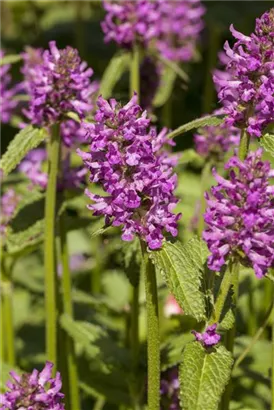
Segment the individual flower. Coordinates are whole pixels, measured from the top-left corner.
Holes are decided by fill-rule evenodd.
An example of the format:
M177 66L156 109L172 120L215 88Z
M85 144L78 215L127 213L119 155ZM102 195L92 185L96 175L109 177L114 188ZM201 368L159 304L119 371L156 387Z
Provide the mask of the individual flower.
M224 111L227 115L227 124L246 129L251 136L260 137L265 127L274 121L274 8L264 14L261 18L256 20L255 32L248 36L236 31L232 24L230 30L236 41L232 49L226 41L224 48L229 59L226 66L227 77L219 76L217 72L213 78L219 89L218 96L224 107Z
M152 108L152 103L155 96L160 83L161 68L157 62L152 58L148 56L144 58L140 67L140 106L144 109L148 110Z
M48 126L62 120L68 112L72 111L82 117L92 109L91 94L95 91L90 79L93 73L92 69L87 67L87 63L81 61L77 50L70 47L59 50L56 46L55 40L49 43L49 50L45 50L42 55L43 62L33 66L25 58L25 66L23 70L27 79L27 87L30 97L29 109L25 111L25 115L30 119L33 124L41 126ZM32 71L35 70L35 75Z
M157 37L158 33L158 14L156 8L156 2L149 0L126 0L120 1L104 0L103 4L106 14L104 21L100 24L105 35L105 42L115 41L120 46L128 48L132 47L133 43L137 42L145 47L149 42L150 40Z
M216 332L217 326L217 324L213 324L213 325L208 326L204 332L203 333L195 332L197 331L192 331L193 335L194 334L196 341L198 341L202 343L205 347L211 347L219 343L221 336Z
M180 410L179 395L179 381L178 366L175 366L161 373L160 391L161 397L161 401L160 406L161 410Z
M5 234L7 227L14 214L15 210L17 207L20 201L21 197L11 188L9 188L6 192L2 194L1 199L1 206L0 227L0 234L3 235Z
M173 236L177 236L177 222L181 215L174 215L172 211L178 202L174 195L174 190L177 183L177 178L173 171L174 158L169 158L168 154L163 148L163 144L167 139L167 130L163 130L158 136L155 129L149 129L150 121L137 103L137 94L131 99L125 106L121 106L116 100L111 98L109 103L100 96L98 100L98 110L95 116L96 124L85 124L90 144L89 152L78 151L90 173L90 182L100 183L107 196L93 194L86 189L86 193L93 203L87 206L97 216L104 215L107 224L115 226L122 226L122 240L130 241L137 235L147 242L151 250L161 248L164 230Z
M35 188L33 187L38 186L45 191L48 181L48 173L46 170L46 166L47 154L46 149L42 148L38 148L31 151L27 154L23 161L19 164L18 170L27 176L27 177L31 182L30 189ZM80 188L85 182L85 176L86 172L84 169L77 167L73 169L70 165L70 157L69 153L63 150L63 157L61 163L61 172L58 178L57 186L59 190Z
M11 380L8 381L6 385L8 390L3 394L0 395L1 410L60 410L64 410L64 406L62 402L64 395L60 392L62 385L61 376L59 372L57 372L55 377L52 377L52 372L53 364L47 361L45 366L41 372L35 369L30 374L26 373L19 375L14 371L10 371Z
M173 295L169 295L164 305L164 315L167 319L168 318L174 315L178 315L183 314L183 310L181 308Z
M208 265L211 270L219 271L229 257L239 258L243 264L254 268L256 274L259 278L266 274L268 268L274 266L274 186L269 184L269 178L274 177L274 172L271 168L269 162L261 161L262 150L260 149L255 152L251 152L243 162L234 156L228 161L225 167L229 173L228 180L221 177L213 170L217 185L211 188L211 195L206 194L207 208L204 217L207 227L202 236L207 243L211 254L208 260Z
M11 65L9 64L3 64L0 68L0 118L2 123L7 123L10 121L11 117L15 110L18 105L18 102L15 97L21 87L21 83L14 86L11 83L11 76L9 72ZM1 49L0 52L1 61L5 54Z
M224 158L224 154L230 150L233 147L238 145L240 141L240 132L237 128L229 126L225 121L219 125L215 126L207 126L200 128L194 136L194 140L196 151L203 157L208 160L210 159L216 162L222 161Z
M158 39L156 42L156 47L158 50L166 59L179 62L188 62L194 59L198 39L201 31L204 26L202 19L205 10L200 1L201 0L176 0L175 2L170 0L156 0L159 17L157 21L159 32Z

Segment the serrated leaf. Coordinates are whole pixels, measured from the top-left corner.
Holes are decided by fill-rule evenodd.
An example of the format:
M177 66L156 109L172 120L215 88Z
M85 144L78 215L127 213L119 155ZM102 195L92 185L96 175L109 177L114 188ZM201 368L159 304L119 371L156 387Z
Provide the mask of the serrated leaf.
M167 100L168 100L172 93L174 85L176 78L176 73L169 67L165 67L161 75L161 78L160 85L154 98L152 103L154 107L160 107L165 104Z
M260 145L268 152L274 157L274 134L269 133L265 133L260 139Z
M35 148L46 138L47 134L45 130L43 129L34 128L33 126L27 126L17 134L14 138L10 143L6 151L2 157L0 163L0 168L4 171L5 176L9 174L21 161L26 155L29 151Z
M165 242L160 250L152 252L151 255L157 269L161 271L171 292L175 297L182 308L185 314L190 315L199 321L205 319L205 297L201 290L201 281L205 262L208 254L207 248L204 242L196 238L192 238L184 247L178 240L174 243L169 242Z
M8 231L6 238L6 242L7 252L9 255L13 255L22 254L30 252L35 249L41 244L43 240L44 230L44 220L40 220L27 229L23 231L16 233L11 233Z
M233 361L231 353L226 350L224 346L219 346L213 351L208 351L198 342L192 342L185 347L183 354L183 358L180 367L180 397L182 410L217 410L221 397L225 387L229 380Z
M122 76L128 69L130 60L128 53L121 53L119 52L113 56L104 72L103 76L100 83L100 88L99 93L106 99L110 97L115 86Z
M0 60L0 66L2 66L8 64L12 64L18 62L22 60L22 56L20 55L7 55L3 57Z
M204 117L196 119L179 127L167 135L168 138L173 138L193 129L196 129L200 127L209 126L216 126L222 123L223 121L223 117L211 116L204 116Z

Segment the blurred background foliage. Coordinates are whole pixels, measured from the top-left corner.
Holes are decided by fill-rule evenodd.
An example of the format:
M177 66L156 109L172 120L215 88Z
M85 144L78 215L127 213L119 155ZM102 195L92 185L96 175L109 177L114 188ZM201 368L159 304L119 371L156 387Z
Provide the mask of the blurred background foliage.
M130 245L122 244L115 228L91 239L90 232L102 225L85 209L86 199L82 196L70 199L66 208L71 222L69 238L70 255L83 255L83 260L73 271L75 313L76 322L62 316L59 331L68 331L77 344L84 409L90 409L93 402L103 401L107 395L109 401L103 409L124 409L129 402L127 381L128 355L127 344L129 289L123 255L131 253ZM26 45L45 48L50 40L56 40L59 49L69 45L78 48L81 56L94 70L94 78L100 80L110 60L117 50L115 44L105 45L100 25L104 12L100 1L1 1L2 22L1 27L2 48L9 54L21 53ZM218 60L217 55L226 39L231 39L229 29L231 23L240 31L248 34L253 30L255 18L271 7L271 1L206 1L205 28L202 32L197 61L184 68L190 79L187 85L177 78L168 109L172 114L171 123L167 124L167 112L161 107L156 110L157 126L168 125L173 128L212 111L217 107L216 93L210 75ZM44 362L44 315L42 250L38 248L34 253L25 255L16 261L14 266L16 347L19 367L28 371ZM231 410L270 410L269 365L271 358L270 327L266 327L263 335L233 374L234 390ZM236 344L236 356L241 354L262 322L270 301L269 292L264 281L258 281L253 273L243 268L239 299L238 326L239 331ZM190 332L197 324L185 315L166 319L163 314L161 320L162 344L162 365L164 369L179 362L184 344L192 338ZM178 195L182 200L179 207L183 214L180 235L183 242L193 236L190 226L196 204L200 197L200 167L183 165L179 169ZM24 209L24 217L14 219L12 227L15 232L28 227L33 221L34 215L39 222L44 199L39 197L29 210ZM114 97L124 101L128 99L128 78L125 74L114 89ZM2 125L2 153L18 130L9 125ZM181 151L193 146L193 133L187 133L177 139L177 150ZM144 289L141 295L141 340L145 341ZM167 298L167 291L161 280L159 284L161 307ZM21 80L20 65L15 63L12 68L14 82ZM141 381L145 379L145 347L143 342L142 349L143 366L139 376ZM100 289L92 279L92 273L101 272ZM3 367L1 387L7 378L8 368Z

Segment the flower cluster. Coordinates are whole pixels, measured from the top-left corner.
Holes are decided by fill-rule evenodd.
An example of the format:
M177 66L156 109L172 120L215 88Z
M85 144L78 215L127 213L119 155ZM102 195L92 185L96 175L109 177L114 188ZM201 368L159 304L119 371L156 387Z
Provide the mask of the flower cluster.
M64 406L62 402L64 395L60 392L62 385L61 377L58 371L55 378L51 378L53 364L47 361L44 368L40 373L38 370L34 369L31 374L25 374L19 375L13 371L9 372L12 380L8 381L6 385L9 390L3 394L0 395L1 410L15 410L19 409L34 410L64 410Z
M197 331L192 331L193 335L194 334L196 341L198 341L202 343L205 347L211 347L219 343L221 336L216 332L217 326L217 324L213 324L213 325L208 326L204 332L203 333L195 332Z
M14 98L20 89L22 85L20 83L14 86L11 85L11 76L9 73L10 68L10 64L3 64L0 68L0 119L2 123L9 123L11 116L18 105L18 101ZM4 58L4 52L0 49L0 59Z
M174 366L161 374L160 390L161 396L161 410L180 410L179 397L179 380L178 367Z
M16 208L21 198L12 188L9 188L1 197L1 208L0 229L0 235L4 235L9 222L12 218L14 214Z
M115 41L118 45L129 48L136 42L146 46L152 38L155 38L158 34L158 28L157 24L158 18L158 14L156 10L156 2L148 0L125 0L121 1L115 0L104 0L103 4L107 13L104 20L101 24L102 29L105 35L105 42Z
M255 152L251 152L243 162L234 156L227 162L225 169L229 170L229 178L225 179L217 174L215 170L213 172L218 184L211 189L211 195L206 194L207 208L204 218L208 228L203 232L203 238L207 242L211 255L208 260L208 266L213 270L219 271L225 263L228 256L239 257L243 264L253 267L258 278L266 274L268 268L274 266L274 186L269 184L269 178L274 176L274 172L271 168L269 163L261 161L262 149Z
M229 126L225 122L217 126L206 126L199 129L197 134L194 135L194 139L196 150L201 156L207 159L211 159L215 162L222 161L225 153L229 151L233 146L238 146L240 139L240 132L237 128Z
M46 149L42 148L38 148L33 150L28 153L24 159L20 164L18 168L22 173L26 175L31 182L31 190L34 186L38 186L44 190L47 186L48 180L48 174L45 170L47 155ZM61 163L62 171L58 179L58 190L71 189L80 187L85 183L85 179L86 171L81 168L72 168L70 165L70 157L68 153L64 153L64 157Z
M165 129L158 136L155 129L149 129L150 120L137 104L137 94L131 99L123 108L114 98L108 102L101 97L98 100L98 110L95 116L96 123L86 125L90 146L89 152L78 151L90 173L90 181L101 184L108 196L95 195L87 190L87 194L94 203L88 206L97 215L104 215L107 224L112 223L113 226L123 226L122 240L131 241L136 234L146 241L151 249L161 248L164 230L175 236L177 235L177 222L181 215L172 215L172 211L178 202L173 193L177 182L177 178L173 171L174 158L170 158L163 148L163 144L167 141Z
M60 50L56 46L55 40L49 43L49 50L45 50L42 55L42 62L33 65L33 60L25 58L25 64L23 71L26 77L26 86L30 96L30 102L29 109L25 111L26 116L35 124L41 126L48 126L56 122L64 119L64 115L71 111L75 111L81 118L85 115L93 108L90 99L91 95L94 91L94 88L90 81L93 72L91 68L87 68L87 63L81 61L77 50L70 47ZM39 51L36 55L39 56Z
M240 128L247 128L248 133L252 136L260 137L264 128L274 121L274 8L256 20L255 32L248 36L242 34L237 31L231 26L231 33L237 41L231 49L227 41L224 47L229 60L226 66L227 76L225 77L215 74L214 80L219 90L219 97L224 106L224 111L228 115L227 120L228 124L236 126Z
M156 44L156 46L160 53L167 59L180 62L187 62L193 59L198 38L199 35L204 26L202 19L205 10L200 1L201 0L177 0L176 2L168 0L157 0L157 10L159 14L158 23L159 39Z

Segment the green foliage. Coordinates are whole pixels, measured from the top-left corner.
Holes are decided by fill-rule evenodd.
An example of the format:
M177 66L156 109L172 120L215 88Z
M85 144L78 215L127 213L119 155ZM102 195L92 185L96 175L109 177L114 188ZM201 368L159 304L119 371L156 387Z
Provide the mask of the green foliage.
M206 260L208 253L205 243L197 238L192 238L184 247L178 240L173 243L169 242L165 242L160 250L152 252L151 256L156 268L161 271L171 292L175 297L182 308L185 314L190 315L199 321L205 320L205 298L201 288L201 283L203 271L203 266Z
M172 68L166 66L161 74L161 78L160 85L154 98L153 102L153 106L156 107L160 107L166 103L166 102L170 97L172 93L175 82L177 76L175 72Z
M159 54L156 55L156 56L162 64L173 71L179 78L185 82L186 82L190 79L189 78L186 72L175 62L165 58Z
M16 63L22 60L22 56L20 55L8 55L4 56L4 57L0 59L0 66L4 66L3 65Z
M46 130L42 129L35 128L32 126L27 126L16 135L9 145L7 150L2 157L0 163L0 168L4 171L5 176L9 174L21 161L26 155L29 151L37 147L47 136Z
M137 286L139 282L140 272L142 260L140 243L138 238L131 242L124 242L123 245L122 249L124 260L125 272L132 286Z
M223 122L223 118L222 117L212 116L204 116L204 117L194 120L179 127L168 134L168 138L174 138L184 133L193 129L196 129L200 127L209 126L216 126L222 123Z
M124 73L128 70L129 66L130 58L129 54L124 52L119 52L113 56L108 65L106 69L100 82L100 88L99 92L105 99L109 98L112 94L114 88Z
M204 158L203 158L193 149L187 149L180 153L180 157L178 163L180 165L186 165L191 164L197 166L202 166L204 162Z
M19 233L14 233L8 232L6 240L7 251L9 255L17 255L25 253L31 252L35 249L41 244L43 240L44 230L44 220L40 220L35 223L30 227L23 231L17 232Z
M274 134L270 133L265 133L260 139L260 145L268 152L274 157Z
M221 397L223 391L230 377L231 368L233 363L232 355L222 346L218 347L213 351L208 351L198 342L191 342L184 349L182 362L180 366L180 397L182 405L182 410L217 410Z

